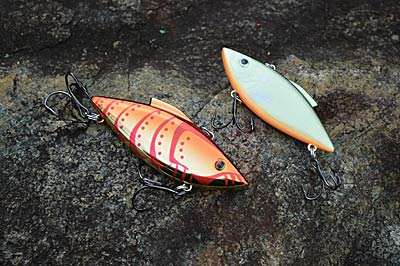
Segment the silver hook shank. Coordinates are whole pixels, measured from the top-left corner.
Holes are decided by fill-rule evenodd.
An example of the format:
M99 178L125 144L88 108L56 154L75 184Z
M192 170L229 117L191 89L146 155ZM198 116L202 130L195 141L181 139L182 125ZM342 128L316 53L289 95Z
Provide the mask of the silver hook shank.
M44 105L46 109L50 111L52 114L57 115L55 111L47 104L49 98L53 96L54 95L58 94L62 94L68 96L71 100L71 95L68 93L64 91L55 91L47 95L44 101Z
M51 93L45 98L44 103L45 108L50 111L53 115L57 115L53 108L48 105L48 100L55 95L62 94L68 96L78 110L82 118L100 123L102 122L101 116L97 113L91 113L88 108L83 105L78 99L73 92L72 87L74 87L79 90L83 91L84 95L89 99L91 98L86 88L73 73L68 71L65 75L65 80L67 91L56 91ZM69 84L69 76L73 77L74 83Z
M148 178L144 178L142 175L141 170L142 164L138 169L138 173L140 182L144 185L137 190L136 190L131 199L132 203L132 206L135 210L140 212L150 210L147 208L141 208L139 207L135 204L137 196L143 191L146 189L154 189L163 191L171 193L176 195L177 196L182 196L186 194L188 192L192 190L192 185L188 185L184 183L174 188L169 188L165 186L164 186L159 182Z
M318 176L321 182L321 186L322 188L320 193L319 193L315 196L309 196L304 187L304 184L302 184L303 194L304 192L304 197L308 200L315 200L319 198L325 191L325 187L330 188L328 189L334 190L338 189L342 184L343 183L343 179L339 176L336 173L332 168L330 168L330 172L327 176L321 168L320 164L316 157L316 152L317 148L313 145L309 144L308 146L308 150L310 151L311 158L311 162L313 169Z
M239 124L238 119L238 103L242 103L242 102L237 94L233 89L231 92L231 97L233 98L232 111L232 116L231 118L227 123L222 125L223 126L218 126L215 121L216 119L216 114L214 115L212 119L211 124L214 129L221 129L225 128L232 123L235 124L238 129L243 132L248 133L253 131L254 129L254 121L252 116L250 119L250 127L247 129L243 126Z

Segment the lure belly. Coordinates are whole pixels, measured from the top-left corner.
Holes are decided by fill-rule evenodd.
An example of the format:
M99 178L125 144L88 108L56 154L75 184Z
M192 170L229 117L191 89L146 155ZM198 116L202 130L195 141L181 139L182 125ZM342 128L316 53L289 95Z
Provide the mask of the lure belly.
M101 115L105 121L132 150L148 164L164 174L185 183L210 188L237 188L247 186L248 182L245 179L219 148L214 144L204 132L196 126L183 112L168 104L153 98L149 105L136 102L104 97L95 96L90 99L94 107Z
M301 141L326 151L333 152L334 148L332 143L326 131L311 105L314 105L313 100L306 97L294 84L274 70L262 63L248 56L227 48L222 48L222 54L223 64L229 80L233 88L247 107L263 120L283 132Z

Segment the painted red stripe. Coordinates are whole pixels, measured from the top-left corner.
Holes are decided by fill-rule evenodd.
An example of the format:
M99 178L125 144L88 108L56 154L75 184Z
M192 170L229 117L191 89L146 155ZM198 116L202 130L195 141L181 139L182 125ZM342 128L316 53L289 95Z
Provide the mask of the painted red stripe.
M134 103L130 105L129 105L119 113L117 117L114 122L114 128L113 126L115 133L116 131L119 136L121 134L119 133L120 131L118 128L118 122L120 118L123 114L124 112L136 104Z
M113 100L106 106L107 107L103 109L102 113L106 116L107 116L107 112L108 110L114 102L118 101L117 100Z
M186 176L186 167L185 167L182 173L181 180L184 181Z
M200 184L207 185L213 181L213 180L217 179L222 176L223 177L224 177L229 174L230 175L236 174L232 172L230 172L222 173L224 172L209 176L200 176L193 174L192 175L198 180Z
M179 170L178 169L178 163L176 163L176 166L174 171L173 176L176 177Z
M95 104L98 105L100 101L102 98L103 97L98 97L97 102L96 100Z
M151 116L155 114L158 111L153 111L144 116L135 126L132 130L130 134L129 143L130 148L140 157L143 159L144 157L139 154L141 154L138 150L138 148L136 144L136 141L135 136L137 132L146 119Z
M158 126L158 127L155 131L152 137L151 143L150 146L150 154L153 159L157 158L157 155L155 150L156 148L156 139L161 130L163 129L165 125L169 123L169 122L175 118L175 117L172 116L166 120Z

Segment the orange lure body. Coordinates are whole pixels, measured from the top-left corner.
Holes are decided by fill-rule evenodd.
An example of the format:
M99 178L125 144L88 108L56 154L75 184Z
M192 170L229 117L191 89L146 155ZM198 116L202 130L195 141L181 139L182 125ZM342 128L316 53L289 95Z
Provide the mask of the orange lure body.
M91 98L93 105L105 121L132 150L148 164L164 174L185 183L210 188L237 188L246 186L249 184L223 152L211 141L209 137L190 120L183 112L168 104L153 98L149 105L141 103L105 97L95 96Z

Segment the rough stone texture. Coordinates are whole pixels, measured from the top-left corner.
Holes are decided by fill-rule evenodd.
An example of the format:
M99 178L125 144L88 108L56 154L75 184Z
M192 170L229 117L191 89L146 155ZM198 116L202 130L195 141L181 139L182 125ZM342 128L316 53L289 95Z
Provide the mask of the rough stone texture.
M399 151L400 103L400 57L400 6L398 1L274 1L124 1L21 1L0 1L0 264L9 265L122 265L400 265L400 155ZM153 193L147 196L155 210L139 214L131 209L131 195L140 185L137 178L137 158L106 126L84 123L61 97L57 106L61 117L51 116L42 106L43 98L50 92L64 88L63 73L70 67L87 83L92 94L146 101L153 96L177 106L200 124L209 121L216 111L220 118L231 111L230 91L220 57L220 50L223 44L262 60L274 63L280 72L305 87L318 103L317 111L336 147L334 154L317 153L324 166L333 165L345 179L345 185L336 192L328 192L319 201L309 202L302 198L301 183L311 177L305 145L279 132L257 119L255 133L245 135L232 126L216 132L216 142L232 159L251 183L250 189L239 191L211 191L197 190L178 200L169 194ZM144 167L144 173L172 185L176 184ZM243 124L251 113L243 107L239 107Z

